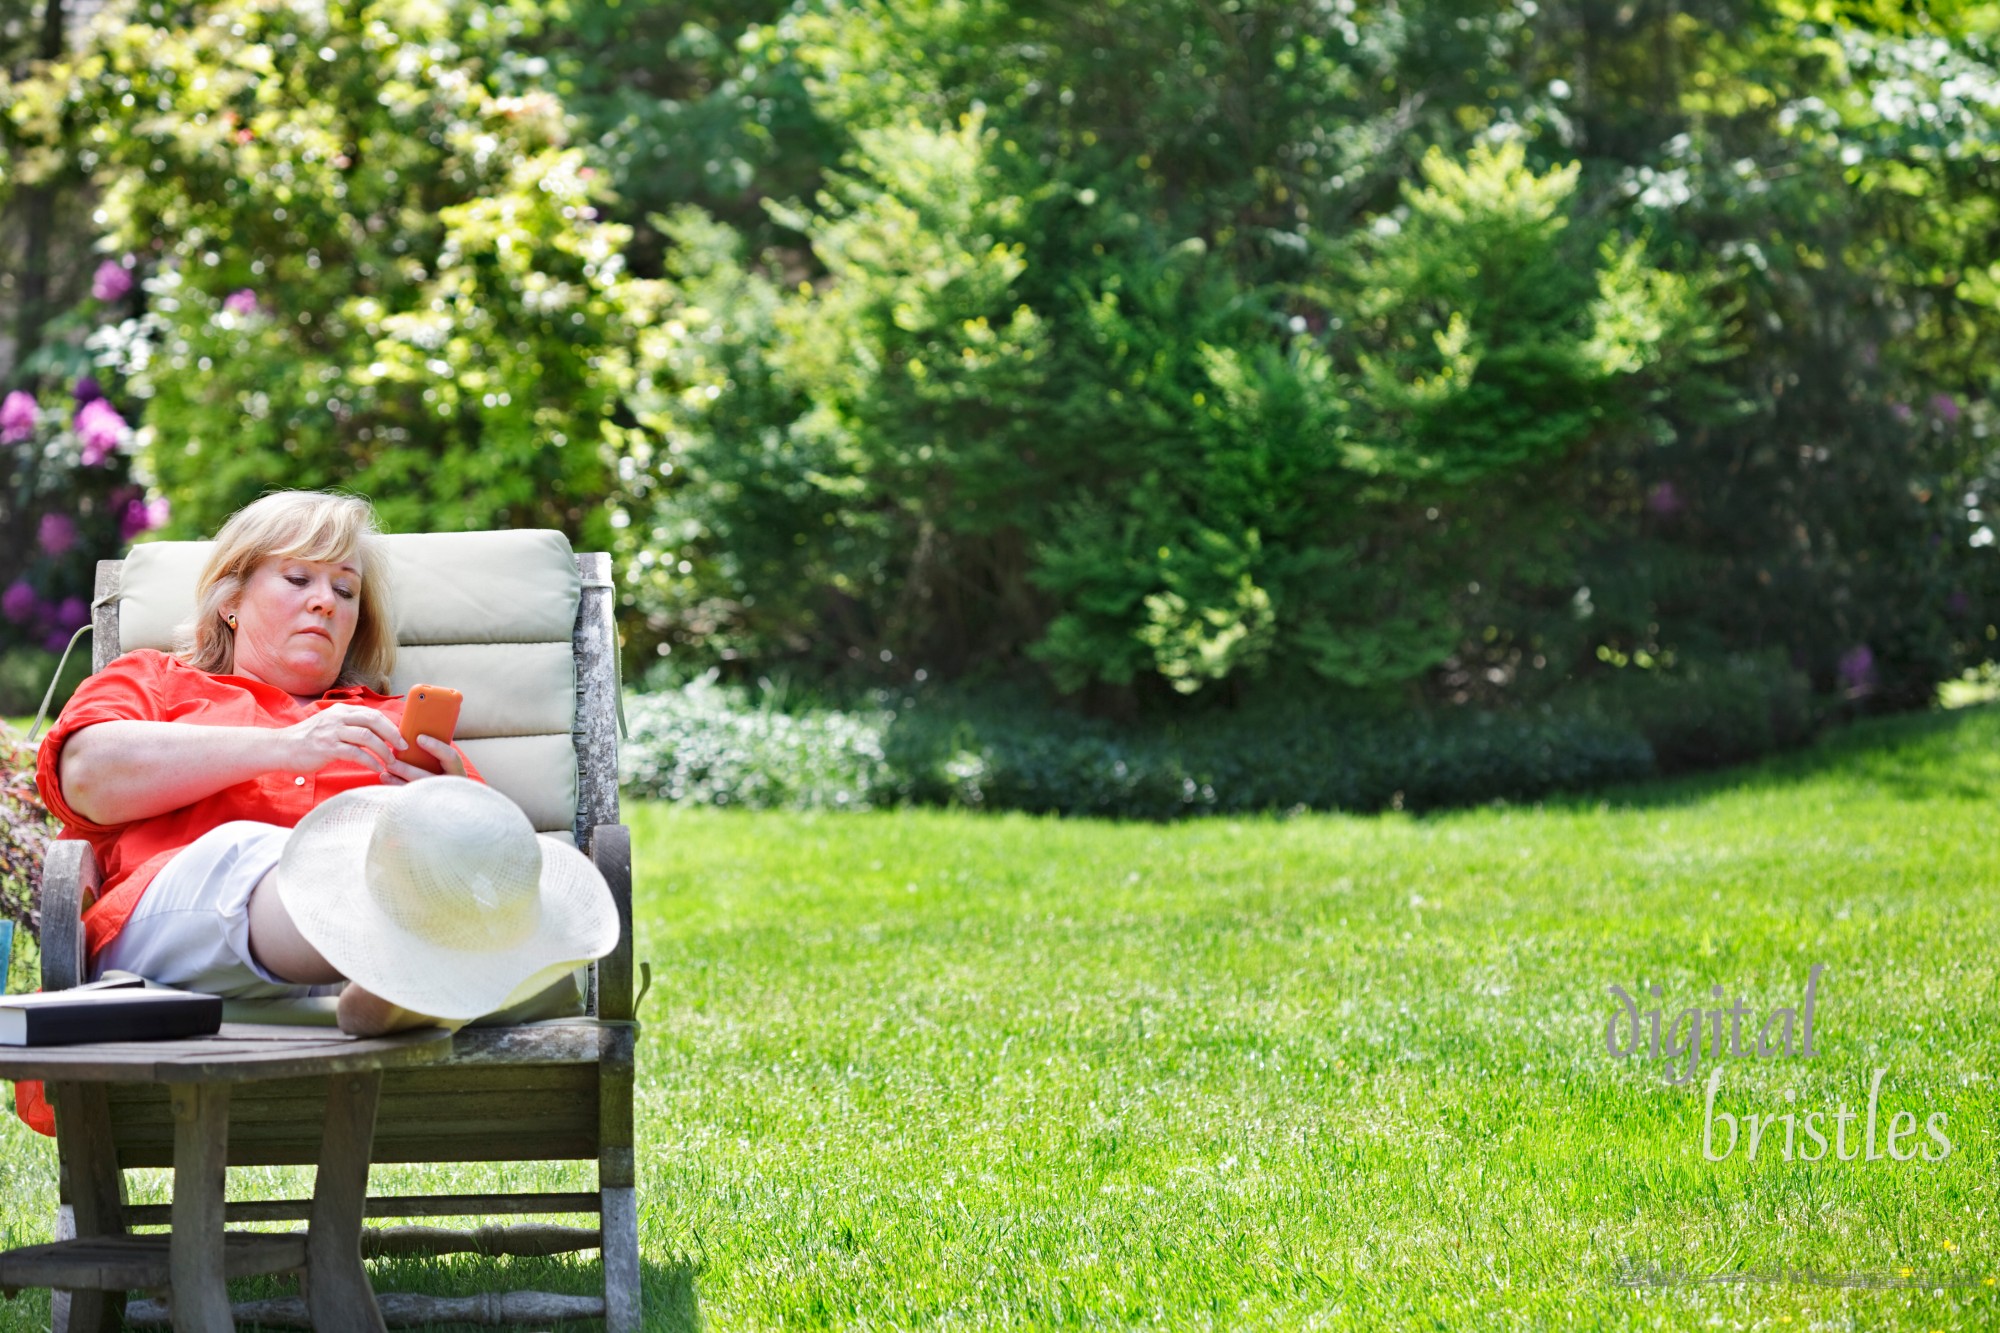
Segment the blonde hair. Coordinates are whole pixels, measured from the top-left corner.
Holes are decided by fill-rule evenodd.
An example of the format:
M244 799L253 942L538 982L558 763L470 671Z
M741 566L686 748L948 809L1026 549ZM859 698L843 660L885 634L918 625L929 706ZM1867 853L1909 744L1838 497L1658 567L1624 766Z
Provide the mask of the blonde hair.
M176 631L175 656L188 665L216 675L234 671L234 636L225 623L225 609L239 598L249 575L269 556L354 563L362 573L356 629L335 686L358 685L386 693L396 660L395 623L376 517L368 500L355 496L309 491L284 491L269 494L235 512L216 535L214 549L196 583L196 613Z

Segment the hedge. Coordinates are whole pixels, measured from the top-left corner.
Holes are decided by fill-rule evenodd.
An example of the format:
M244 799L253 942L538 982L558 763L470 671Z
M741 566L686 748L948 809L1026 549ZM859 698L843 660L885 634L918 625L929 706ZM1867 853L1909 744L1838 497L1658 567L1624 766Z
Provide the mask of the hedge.
M1022 694L951 691L877 695L859 707L784 711L750 691L702 680L678 690L630 696L622 777L631 792L656 799L753 808L869 809L911 804L1158 820L1260 811L1426 809L1541 798L1739 758L1805 739L1813 716L1800 681L1730 669L1678 682L1634 708L1628 691L1575 691L1565 703L1507 713L1464 710L1376 720L1309 708L1129 725L1082 717Z

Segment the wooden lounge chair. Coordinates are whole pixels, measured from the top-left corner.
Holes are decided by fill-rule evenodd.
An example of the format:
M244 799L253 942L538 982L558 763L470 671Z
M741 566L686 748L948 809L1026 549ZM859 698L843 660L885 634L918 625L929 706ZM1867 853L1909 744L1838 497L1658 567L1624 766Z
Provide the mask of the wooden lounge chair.
M523 531L386 537L401 647L395 690L420 681L459 688L466 698L457 738L491 785L518 801L539 830L570 839L594 861L612 886L624 929L617 949L589 971L571 1016L461 1030L446 1064L388 1072L382 1087L371 1158L376 1164L595 1160L599 1187L592 1192L435 1195L368 1199L368 1218L471 1218L471 1231L419 1225L368 1230L364 1254L546 1254L595 1249L603 1256L604 1298L517 1292L468 1298L384 1297L388 1323L452 1321L504 1324L599 1316L612 1333L640 1328L633 1110L635 1036L628 830L618 822L615 644L609 558L599 552L574 555L559 532ZM94 670L133 648L169 648L173 626L188 615L207 543L157 543L98 566ZM61 1236L74 1235L72 1200L82 1191L126 1227L166 1224L168 1207L125 1205L122 1169L171 1165L175 1122L163 1087L136 1087L110 1096L109 1146L76 1149L63 1133ZM315 1163L324 1119L324 1079L257 1084L230 1105L227 1158L231 1166ZM81 914L100 879L87 843L55 843L43 884L43 989L63 989L83 980ZM56 1332L118 1328L127 1298L79 1292L57 1295ZM229 1221L304 1220L311 1200L231 1202ZM495 1216L596 1213L597 1227L492 1226ZM237 1312L276 1325L305 1317L296 1300ZM161 1307L151 1302L130 1309L133 1323L161 1321Z

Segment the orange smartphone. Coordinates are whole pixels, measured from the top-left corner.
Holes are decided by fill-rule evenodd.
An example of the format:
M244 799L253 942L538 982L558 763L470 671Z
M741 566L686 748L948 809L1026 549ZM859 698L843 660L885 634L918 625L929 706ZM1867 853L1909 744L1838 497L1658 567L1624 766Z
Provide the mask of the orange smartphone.
M449 688L418 683L406 694L406 704L401 726L403 748L394 755L399 760L441 776L444 770L439 760L416 745L416 736L427 735L449 743L452 739L462 702L462 693Z

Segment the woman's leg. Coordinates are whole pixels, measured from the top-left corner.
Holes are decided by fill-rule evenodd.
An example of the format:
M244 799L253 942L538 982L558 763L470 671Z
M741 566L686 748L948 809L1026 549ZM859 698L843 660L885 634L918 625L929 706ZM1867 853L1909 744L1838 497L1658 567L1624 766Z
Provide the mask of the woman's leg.
M98 957L95 971L125 970L164 985L227 997L256 999L329 993L346 979L302 938L276 891L272 876L291 830L272 825L239 820L210 831L173 858L147 888L130 919ZM354 985L341 989L337 1017L343 1031L367 1036L435 1022L428 1017L405 1011Z
M259 967L289 981L314 984L345 979L301 934L283 904L274 882L276 868L262 876L249 898L249 943ZM356 1036L373 1036L412 1027L439 1025L439 1020L397 1007L351 982L341 993L337 1008L337 1022L343 1031Z
M276 871L274 867L259 879L250 896L248 904L249 934L248 943L256 963L268 972L287 981L305 984L322 984L345 980L342 974L329 963L301 935L284 906L275 886Z
M170 860L147 887L126 923L95 959L95 975L107 970L128 971L163 985L232 998L256 999L304 996L317 984L342 980L337 974L307 978L276 974L257 964L249 945L248 903L258 882L276 865L290 832L280 826L238 820L209 831Z

